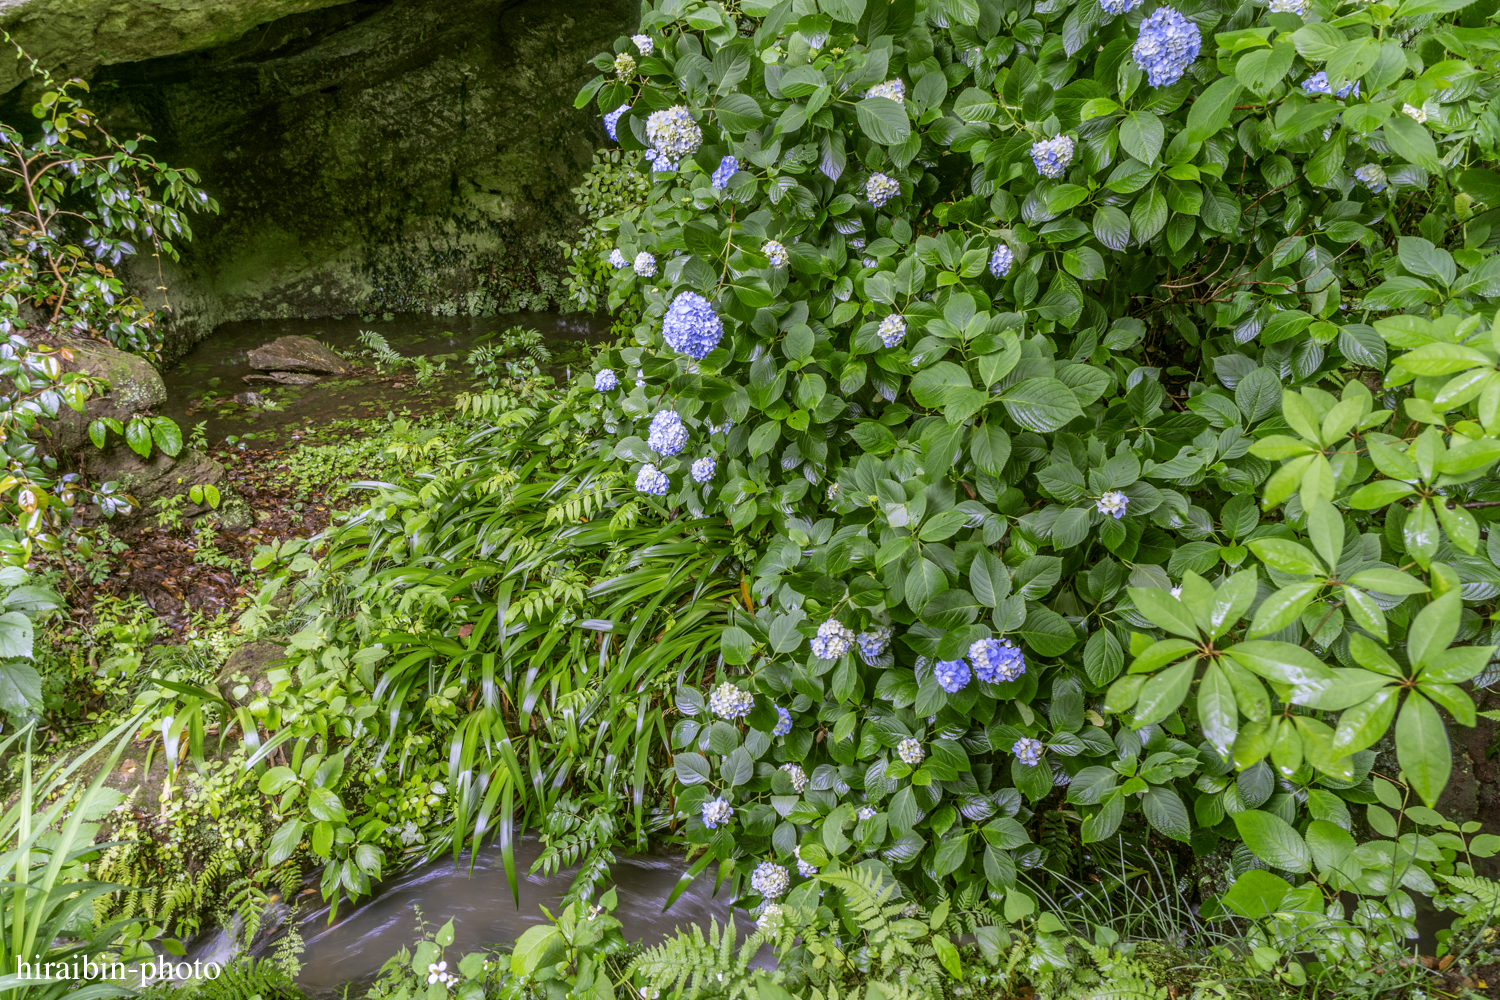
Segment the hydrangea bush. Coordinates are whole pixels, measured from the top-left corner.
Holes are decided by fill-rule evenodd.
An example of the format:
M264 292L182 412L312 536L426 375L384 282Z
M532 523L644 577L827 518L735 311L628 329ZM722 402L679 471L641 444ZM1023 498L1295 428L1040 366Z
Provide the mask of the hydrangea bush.
M1363 895L1395 920L1411 919L1407 889L1428 890L1434 865L1464 866L1494 846L1455 826L1427 848L1400 836L1414 812L1435 806L1451 768L1447 726L1476 722L1467 685L1489 682L1500 539L1483 528L1500 503L1500 174L1480 165L1496 157L1495 32L1463 0L1278 4L1099 0L655 0L643 14L649 49L627 81L613 75L614 52L578 99L619 116L620 146L651 150L658 169L645 209L614 229L625 258L649 250L661 262L632 337L598 366L642 374L635 385L600 392L612 453L637 473L643 501L728 522L757 546L709 701L685 684L672 736L687 837L740 880L769 864L799 875L871 857L922 891L977 882L1002 893L1022 869L1049 864L1039 816L1062 810L1082 843L1149 835L1204 854L1242 846L1275 869ZM1375 749L1389 733L1395 747L1372 783ZM686 433L663 449L661 416ZM766 900L764 876L740 883ZM615 53L646 53L622 37Z

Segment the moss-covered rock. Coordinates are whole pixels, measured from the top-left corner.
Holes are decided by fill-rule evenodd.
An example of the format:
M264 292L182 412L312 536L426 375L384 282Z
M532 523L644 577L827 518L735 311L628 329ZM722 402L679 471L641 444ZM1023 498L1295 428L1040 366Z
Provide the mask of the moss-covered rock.
M87 429L92 420L108 417L127 423L133 415L145 412L163 403L168 398L163 381L155 366L142 358L97 342L68 339L60 343L73 357L63 365L66 370L100 377L109 381L110 389L89 399L83 414L66 407L60 409L58 421L43 424L51 436L49 446L56 453L72 452L89 444Z
M356 0L329 6L320 0L244 0L215 32L185 29L194 11L207 17L237 5L221 0L177 0L166 6L136 0L0 0L22 13L76 5L77 32L95 41L69 49L68 68L96 65L92 101L116 134L146 133L158 140L152 153L175 166L194 167L223 210L218 217L198 216L180 266L149 256L134 261L134 282L151 301L171 307L168 353L178 352L222 322L237 319L406 312L483 315L523 308L544 308L560 299L562 264L556 244L576 226L570 194L604 136L596 112L571 106L578 87L596 72L586 60L631 26L639 8L630 0ZM94 15L113 6L141 39ZM30 98L24 86L9 96L13 112L22 112ZM292 13L264 23L255 20L278 8ZM128 62L174 49L181 54ZM33 38L53 38L30 22ZM50 40L43 55L67 48Z

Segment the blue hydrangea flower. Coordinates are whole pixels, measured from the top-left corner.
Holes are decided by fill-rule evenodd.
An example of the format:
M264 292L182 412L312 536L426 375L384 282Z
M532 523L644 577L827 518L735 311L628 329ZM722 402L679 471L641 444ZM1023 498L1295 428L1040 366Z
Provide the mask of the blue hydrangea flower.
M905 100L905 82L898 78L894 78L872 87L865 94L865 98L883 97L901 103Z
M1201 45L1201 34L1198 26L1171 7L1164 6L1157 9L1142 22L1139 35L1132 49L1133 59L1146 75L1149 84L1154 87L1168 86L1179 80L1198 57Z
M1010 272L1014 262L1014 254L1008 246L1002 243L995 247L990 260L989 269L992 275L997 278L1005 278Z
M874 207L881 208L900 194L900 182L882 173L874 173L869 178L866 185L867 198Z
M964 660L938 661L934 668L934 678L942 689L949 693L955 693L966 686L970 678L970 671Z
M875 661L884 655L889 648L893 630L888 626L877 626L874 630L860 633L856 639L861 657L868 664L874 665Z
M711 176L711 185L718 190L724 190L733 176L739 169L738 160L733 156L724 156Z
M722 337L724 325L707 299L695 292L687 291L678 294L674 299L663 321L663 335L668 346L697 360L702 360L717 346Z
M1100 0L1101 8L1108 14L1117 16L1128 12L1141 4L1144 0Z
M732 720L749 715L754 707L754 696L728 681L723 681L710 695L708 703L711 712L719 717Z
M733 808L727 799L720 796L707 801L703 804L701 814L704 825L710 829L715 829L722 825L727 825L733 818Z
M607 132L611 140L618 141L617 128L617 124L620 117L631 108L629 104L623 104L604 116L604 121Z
M633 270L639 277L654 277L658 270L656 259L652 254L646 251L641 251L635 257L633 263Z
M1336 93L1331 86L1326 71L1320 71L1307 77L1300 85L1304 92L1310 95L1317 94L1329 95L1344 99L1352 95L1358 98L1360 91L1358 81L1347 82Z
M1379 193L1387 187L1387 176L1382 166L1377 163L1366 163L1355 170L1355 176L1358 181L1373 193Z
M652 464L646 464L641 468L636 481L636 489L640 492L650 495L661 496L667 494L669 483L667 476Z
M691 467L691 475L695 482L705 483L712 479L716 470L716 459L706 456L695 460Z
M594 385L597 392L611 391L617 388L619 384L617 374L610 369L604 369L595 374Z
M1037 766L1045 747L1039 740L1023 737L1015 742L1012 748L1012 752L1019 761L1028 766Z
M1038 170L1043 176L1054 179L1062 176L1074 156L1074 140L1064 134L1051 139L1035 142L1031 149L1031 156Z
M681 452L688 442L688 432L677 412L673 410L664 410L655 414L651 420L647 442L650 448L663 456L670 457Z
M1111 516L1118 520L1125 516L1129 497L1117 490L1111 490L1104 493L1097 502L1096 508L1099 513Z
M857 819L862 821L872 819L877 815L877 811L873 806L866 805L860 807L857 813Z
M653 112L648 116L646 129L648 140L659 155L675 165L681 159L694 153L702 145L702 131L685 106L678 105L671 108Z
M629 261L620 249L616 248L611 251L608 259L609 263L617 269L629 266Z
M803 859L800 854L800 844L794 849L799 875L805 878L810 878L818 873L819 869L811 863Z
M1270 0L1269 9L1271 13L1291 13L1304 18L1309 10L1307 0Z
M1024 653L1008 639L988 638L977 641L970 646L969 655L975 674L985 683L998 683L1014 681L1026 672Z
M654 50L654 44L653 40L649 35L641 34L636 34L631 36L631 40L643 57L652 55Z
M901 342L905 335L906 325L903 315L893 314L882 320L878 329L878 334L885 347L890 348L894 347Z
M777 705L778 721L771 731L771 736L783 736L788 734L792 728L792 719L788 710Z
M758 892L766 899L773 900L785 893L791 883L787 869L773 862L768 861L759 865L753 872L750 880L752 889Z
M761 252L767 257L771 267L784 267L789 261L789 254L783 244L774 240L768 240L762 245Z

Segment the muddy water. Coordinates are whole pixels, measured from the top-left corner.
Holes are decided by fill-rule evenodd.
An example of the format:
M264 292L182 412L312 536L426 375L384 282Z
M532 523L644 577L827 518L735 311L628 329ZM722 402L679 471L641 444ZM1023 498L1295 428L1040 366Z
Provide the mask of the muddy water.
M609 328L608 318L586 314L517 313L491 318L400 316L387 320L364 320L359 318L266 320L226 323L163 373L169 399L160 412L175 419L185 434L202 421L210 445L232 437L265 443L284 438L294 428L341 419L383 416L387 413L448 411L455 393L471 388L472 377L464 361L470 350L514 326L541 332L560 367L584 356L583 345L603 339ZM419 387L410 376L410 369L396 369L377 378L366 361L354 376L329 376L310 386L273 386L244 383L244 377L256 373L248 364L247 352L284 335L308 336L351 358L363 350L357 336L366 329L382 334L396 352L409 357L420 355L447 366L449 373ZM270 409L234 402L234 395L255 391L276 404Z
M342 907L337 921L330 926L326 906L302 915L299 929L305 943L299 984L314 997L340 994L345 983L355 984L351 996L360 995L388 957L416 940L417 909L433 931L452 918L455 932L454 943L446 952L450 962L473 950L492 945L509 946L528 927L546 921L540 907L559 913L558 901L571 882L571 870L550 878L526 874L540 851L535 840L526 840L516 846L515 859L521 904L514 903L498 848L481 850L470 869L467 853L457 862L450 856L388 881L374 898L354 908ZM687 866L680 855L623 856L610 870L620 903L614 915L624 924L626 937L654 945L687 923L707 926L711 918L724 922L730 911L727 885L715 897L712 873L697 878L665 914L661 909ZM748 933L751 925L741 916L741 934Z

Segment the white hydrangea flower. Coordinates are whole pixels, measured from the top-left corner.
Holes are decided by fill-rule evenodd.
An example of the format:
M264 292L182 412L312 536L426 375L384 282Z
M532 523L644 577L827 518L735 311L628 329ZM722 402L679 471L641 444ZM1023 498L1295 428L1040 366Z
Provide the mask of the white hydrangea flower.
M763 932L772 932L780 928L784 918L784 914L781 905L774 903L767 903L757 920L757 929Z
M883 97L899 103L903 103L905 96L905 83L899 78L895 78L871 87L865 94L865 98Z
M649 35L641 34L636 34L631 36L631 40L643 57L652 55L654 50L654 44L653 40Z
M715 829L730 822L734 811L728 800L722 797L718 797L707 801L702 806L701 815L704 825L710 829Z
M789 261L789 253L782 243L772 240L768 240L763 244L761 251L767 258L771 266L777 268L785 266Z
M657 262L654 256L646 251L641 251L635 256L632 267L635 273L642 277L654 277L658 272Z
M628 53L621 52L614 60L614 67L617 74L622 78L627 78L634 74L636 66L634 58Z
M1402 112L1412 118L1419 123L1426 123L1428 116L1424 108L1415 106L1409 103L1403 103Z
M906 332L906 323L904 317L898 314L893 314L884 318L879 325L878 334L883 344L888 348L894 347L902 341Z
M784 894L790 886L788 870L775 862L768 861L760 864L753 872L750 881L752 888L768 900L775 900Z
M829 619L819 626L817 635L810 643L814 655L822 659L834 660L844 655L855 640L855 633L835 619Z
M808 778L802 767L795 763L782 764L780 770L788 774L796 793L801 794L805 789L808 783Z
M659 155L673 164L697 151L702 143L702 131L686 107L679 105L671 108L653 112L648 118L646 128L648 140Z
M629 262L620 249L616 248L611 251L608 259L609 263L617 269L629 266Z
M874 207L878 208L882 207L900 194L900 183L887 175L878 172L871 175L866 184L866 190L867 198Z
M920 742L912 737L901 740L897 747L897 753L901 760L909 765L914 767L920 764L925 758L925 751Z
M877 810L872 806L866 805L860 807L857 813L858 820L866 820L873 819L877 814Z
M1111 490L1104 493L1097 502L1096 508L1099 513L1111 516L1118 520L1125 516L1129 497L1117 490Z
M731 720L747 716L754 708L754 699L752 695L740 689L731 682L725 680L710 694L709 707L712 713L722 718Z

